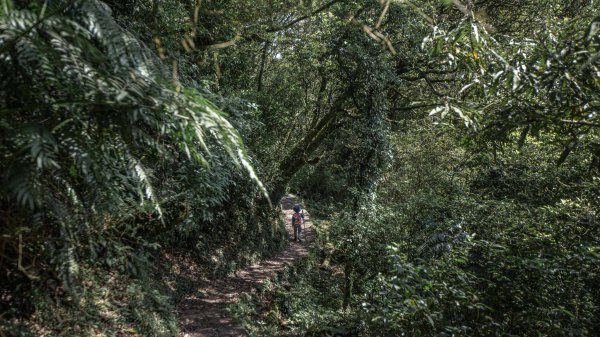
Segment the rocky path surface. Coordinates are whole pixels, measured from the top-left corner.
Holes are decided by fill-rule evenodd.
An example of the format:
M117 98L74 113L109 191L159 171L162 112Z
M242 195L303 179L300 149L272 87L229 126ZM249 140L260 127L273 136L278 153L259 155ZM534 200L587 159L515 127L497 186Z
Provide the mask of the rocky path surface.
M229 317L226 311L227 306L235 302L241 293L249 292L262 282L272 277L278 271L307 255L314 238L314 232L309 215L305 210L305 230L302 234L304 241L300 243L292 241L287 248L275 257L258 263L239 271L233 275L218 281L199 280L197 292L187 297L178 307L180 328L184 337L213 337L236 336L246 336L244 330ZM295 202L293 196L286 196L281 202L289 237L293 237L293 232L290 224L293 212L292 208Z

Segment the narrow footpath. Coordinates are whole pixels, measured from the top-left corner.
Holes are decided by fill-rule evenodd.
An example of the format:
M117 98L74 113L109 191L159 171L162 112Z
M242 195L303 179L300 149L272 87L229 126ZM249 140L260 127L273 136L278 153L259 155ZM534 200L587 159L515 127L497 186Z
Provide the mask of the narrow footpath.
M200 282L196 294L187 297L178 307L181 336L188 337L213 337L236 336L246 336L244 330L229 317L226 311L227 306L235 302L243 292L251 292L257 285L270 278L278 271L292 264L297 260L307 255L314 238L314 233L308 212L305 211L305 230L303 234L303 243L291 242L287 248L275 257L255 264L237 272L233 275L218 281L206 282ZM290 224L293 212L292 208L295 202L294 197L289 195L282 199L281 203L286 222L286 227L289 237L293 237L293 232Z

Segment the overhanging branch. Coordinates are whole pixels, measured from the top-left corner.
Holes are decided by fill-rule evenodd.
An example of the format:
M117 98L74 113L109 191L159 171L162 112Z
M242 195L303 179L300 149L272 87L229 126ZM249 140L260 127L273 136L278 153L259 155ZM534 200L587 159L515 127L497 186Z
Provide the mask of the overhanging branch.
M300 22L309 18L319 13L324 11L333 5L339 2L341 2L341 0L333 0L329 2L320 7L314 11L306 15L299 17L285 25L281 27L273 28L267 30L267 32L272 33L280 31L285 30Z

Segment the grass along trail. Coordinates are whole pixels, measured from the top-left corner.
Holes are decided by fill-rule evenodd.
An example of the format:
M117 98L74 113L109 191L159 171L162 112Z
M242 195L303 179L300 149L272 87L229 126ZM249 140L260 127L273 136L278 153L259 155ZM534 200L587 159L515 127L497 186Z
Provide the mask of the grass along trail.
M246 336L244 330L229 317L226 311L227 306L235 302L242 293L249 292L264 281L272 277L275 273L292 264L299 259L308 255L309 249L314 239L314 233L309 214L305 211L305 229L303 233L303 242L291 242L286 249L275 257L260 262L238 271L234 274L223 279L210 281L204 279L199 281L197 291L193 294L187 297L178 305L179 322L182 337L211 337L234 336ZM281 200L282 211L286 221L286 227L289 237L293 238L293 231L291 226L292 208L295 202L294 196L288 195Z

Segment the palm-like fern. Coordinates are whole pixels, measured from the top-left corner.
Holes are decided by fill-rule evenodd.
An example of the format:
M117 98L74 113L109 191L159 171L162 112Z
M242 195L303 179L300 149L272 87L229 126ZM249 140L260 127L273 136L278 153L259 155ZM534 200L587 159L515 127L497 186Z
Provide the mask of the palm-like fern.
M77 1L56 1L51 7L31 5L36 11L4 7L0 21L0 148L2 180L0 199L1 268L3 273L36 278L35 267L27 267L44 250L45 260L68 287L77 275L78 255L97 256L104 235L117 230L113 226L144 212L161 216L160 199L153 187L155 162L177 166L182 159L206 164L210 155L209 148L226 153L233 162L245 168L256 182L260 184L245 154L241 139L237 132L213 105L194 90L181 89L178 84L165 79L166 69L152 52L114 21L107 6L96 0ZM88 252L82 252L82 242L87 242Z

